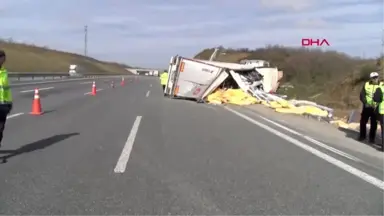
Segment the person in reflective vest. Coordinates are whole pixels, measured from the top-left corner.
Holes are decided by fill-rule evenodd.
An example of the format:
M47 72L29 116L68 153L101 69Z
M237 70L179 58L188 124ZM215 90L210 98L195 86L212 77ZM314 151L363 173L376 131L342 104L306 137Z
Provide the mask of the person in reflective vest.
M380 86L379 79L379 75L377 72L373 72L371 73L370 74L370 81L366 82L363 87L360 93L360 101L362 102L363 106L361 114L360 125L360 132L358 140L362 141L366 139L366 124L367 124L369 119L370 119L370 123L369 142L374 144L375 140L377 127L377 115L375 111L377 104L373 99L373 96L376 90Z
M7 70L5 69L4 64L6 59L6 55L4 51L0 49L0 148L3 137L3 132L5 127L7 116L10 112L12 109L12 95L9 83Z
M168 72L163 72L160 76L160 82L162 86L163 92L165 91L165 88L167 84L168 80Z

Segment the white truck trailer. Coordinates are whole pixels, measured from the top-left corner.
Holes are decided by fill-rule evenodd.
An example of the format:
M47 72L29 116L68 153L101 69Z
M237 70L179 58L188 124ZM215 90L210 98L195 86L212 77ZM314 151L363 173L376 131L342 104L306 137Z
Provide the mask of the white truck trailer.
M171 58L168 71L168 81L164 93L171 97L179 97L193 99L198 101L202 101L225 81L230 78L234 80L241 89L246 92L253 92L255 88L262 89L267 92L271 91L275 85L274 80L269 78L271 75L279 73L278 72L277 68L265 68L257 67L252 64L241 64L220 62L191 59L179 56L176 56ZM259 78L255 80L249 79L250 74L256 74Z

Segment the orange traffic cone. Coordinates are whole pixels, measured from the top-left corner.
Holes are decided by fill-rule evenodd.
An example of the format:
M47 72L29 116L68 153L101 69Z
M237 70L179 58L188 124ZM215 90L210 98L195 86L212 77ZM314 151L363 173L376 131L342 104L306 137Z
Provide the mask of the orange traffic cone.
M32 111L29 113L32 115L41 115L43 113L42 110L39 94L39 91L36 87L34 97L32 104Z
M115 87L114 82L112 79L111 86L113 89Z
M124 86L125 85L125 81L123 76L121 82L121 86Z
M91 93L91 95L96 95L97 90L96 92L96 86L95 81L93 81Z

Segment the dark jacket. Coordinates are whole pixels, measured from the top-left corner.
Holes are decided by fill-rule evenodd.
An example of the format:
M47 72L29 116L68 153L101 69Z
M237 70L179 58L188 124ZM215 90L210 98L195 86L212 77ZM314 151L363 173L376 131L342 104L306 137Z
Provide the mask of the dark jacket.
M372 99L373 99L374 102L381 103L383 100L383 93L381 89L382 88L377 88L374 94Z

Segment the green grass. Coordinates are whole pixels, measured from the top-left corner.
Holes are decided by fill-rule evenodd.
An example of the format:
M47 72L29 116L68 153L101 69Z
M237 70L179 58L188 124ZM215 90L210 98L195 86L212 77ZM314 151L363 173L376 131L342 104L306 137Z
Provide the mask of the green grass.
M5 65L9 71L14 72L67 72L70 64L77 64L82 69L80 73L91 73L120 74L126 74L130 73L125 68L129 67L129 66L112 62L106 62L77 54L60 51L28 44L23 44L0 40L0 48L6 52L7 56L7 61Z

